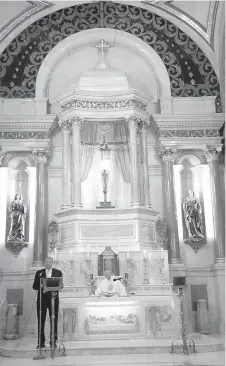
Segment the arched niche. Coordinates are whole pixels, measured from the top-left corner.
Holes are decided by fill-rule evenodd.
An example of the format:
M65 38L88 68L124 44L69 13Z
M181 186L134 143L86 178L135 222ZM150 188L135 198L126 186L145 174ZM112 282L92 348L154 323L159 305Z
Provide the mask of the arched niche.
M188 237L185 221L185 213L183 209L183 204L185 200L189 195L189 190L193 190L194 194L201 206L202 224L205 232L205 215L206 195L208 195L207 190L209 189L208 184L208 170L200 153L193 152L195 153L186 153L179 157L177 163L180 167L180 176L181 198L181 202L180 202L182 214L183 239Z
M31 159L23 154L18 152L17 154L8 154L7 158L5 162L5 166L1 169L5 172L3 172L4 185L5 189L5 197L3 205L0 209L5 217L5 239L7 242L7 238L10 231L11 222L11 218L9 209L9 205L15 198L16 193L21 193L26 210L25 229L25 242L33 243L34 237L34 224L35 202L35 184L36 170Z

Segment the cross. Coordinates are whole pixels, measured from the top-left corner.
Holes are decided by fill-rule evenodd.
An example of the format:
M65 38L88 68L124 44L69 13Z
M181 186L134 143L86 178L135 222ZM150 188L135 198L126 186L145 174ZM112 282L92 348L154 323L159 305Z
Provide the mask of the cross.
M96 44L96 48L100 51L101 51L101 61L99 65L99 67L103 68L107 67L106 66L104 62L104 51L105 51L109 48L109 44L107 43L102 39L101 39L99 43Z

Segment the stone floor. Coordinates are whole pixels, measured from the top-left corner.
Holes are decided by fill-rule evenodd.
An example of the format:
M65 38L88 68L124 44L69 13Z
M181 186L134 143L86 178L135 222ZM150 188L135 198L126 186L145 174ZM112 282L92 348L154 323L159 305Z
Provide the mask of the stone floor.
M39 354L35 349L37 341L35 337L27 336L17 340L11 341L0 341L0 366L50 366L54 365L59 366L197 366L225 366L225 354L223 350L225 343L224 337L217 335L208 336L194 333L190 335L194 339L197 346L197 353L188 355L181 354L170 354L169 340L164 339L160 340L141 339L125 340L122 346L122 340L94 341L81 341L65 342L66 356L58 357L51 359L49 350L43 353L47 358L40 360L33 360L33 356Z
M114 355L105 356L107 355L70 356L60 357L53 359L49 358L44 360L35 360L27 358L19 359L14 358L0 357L0 366L31 366L35 365L40 366L53 366L51 365L60 366L156 366L221 366L225 366L225 353L222 351L219 352L211 352L189 355L189 356L174 354L175 355L167 354L151 354Z

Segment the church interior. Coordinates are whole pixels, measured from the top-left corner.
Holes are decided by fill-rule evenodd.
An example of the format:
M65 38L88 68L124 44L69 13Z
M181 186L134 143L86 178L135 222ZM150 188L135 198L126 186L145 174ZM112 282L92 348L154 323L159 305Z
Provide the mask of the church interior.
M78 0L70 1L0 1L0 279L0 361L4 365L119 365L191 365L224 366L225 302L225 200L224 171L225 53L225 1L102 1ZM37 294L32 285L38 270L43 270L46 256L62 274L63 284L59 292L58 336L56 348L36 349L39 333L36 309ZM45 330L47 340L51 332L51 316L47 315Z

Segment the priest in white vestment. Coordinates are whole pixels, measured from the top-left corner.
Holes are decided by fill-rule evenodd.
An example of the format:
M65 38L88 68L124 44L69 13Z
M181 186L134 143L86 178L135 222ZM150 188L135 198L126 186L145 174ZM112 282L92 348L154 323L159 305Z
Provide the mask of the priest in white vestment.
M105 275L105 279L103 279L95 292L95 296L103 296L107 297L120 296L127 296L127 293L125 288L122 284L120 280L113 281L114 277L111 272L112 271L107 271L103 274Z

